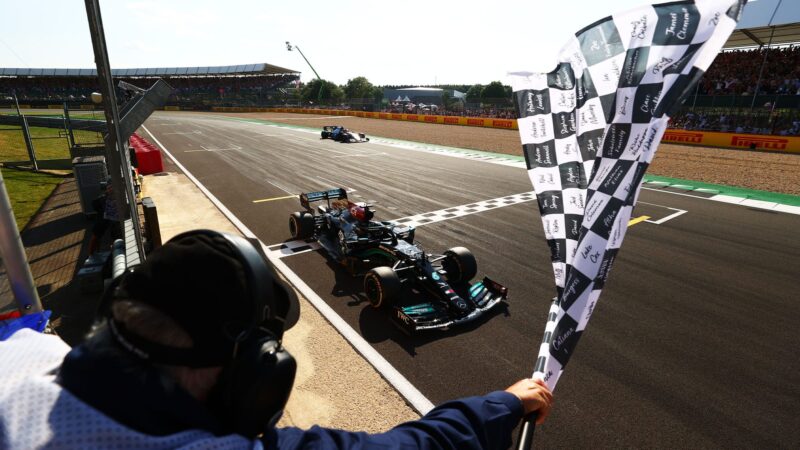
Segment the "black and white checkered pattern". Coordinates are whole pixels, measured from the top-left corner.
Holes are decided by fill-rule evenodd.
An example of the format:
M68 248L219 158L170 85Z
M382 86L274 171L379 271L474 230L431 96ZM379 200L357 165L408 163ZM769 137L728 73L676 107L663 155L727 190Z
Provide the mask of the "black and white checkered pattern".
M584 330L619 250L647 168L655 154L671 113L692 90L734 29L746 0L695 0L647 6L605 18L579 31L561 52L557 69L547 74L511 73L520 133L529 174L535 191L551 255L558 294L558 311L546 331L534 371L553 388Z
M428 224L482 212L498 208L531 201L536 199L536 193L531 191L498 198L462 205L402 218L393 221L400 224L417 227Z
M531 191L456 206L391 220L398 224L416 227L479 213L490 210L536 200L536 193ZM272 257L280 258L316 250L322 248L315 239L288 241L266 247Z

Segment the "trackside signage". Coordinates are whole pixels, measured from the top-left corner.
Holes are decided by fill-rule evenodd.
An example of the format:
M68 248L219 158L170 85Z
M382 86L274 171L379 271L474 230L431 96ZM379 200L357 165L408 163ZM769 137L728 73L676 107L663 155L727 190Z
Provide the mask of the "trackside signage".
M751 149L791 153L800 153L800 137L790 136L759 135L747 134L697 131L667 130L663 137L662 142L667 143L696 145L727 148Z

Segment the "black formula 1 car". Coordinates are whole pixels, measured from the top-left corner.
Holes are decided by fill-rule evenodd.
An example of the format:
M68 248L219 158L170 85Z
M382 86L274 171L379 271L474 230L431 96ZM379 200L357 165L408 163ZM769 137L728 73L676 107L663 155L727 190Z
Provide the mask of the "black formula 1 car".
M324 126L321 135L322 139L332 139L339 142L351 143L368 142L369 140L364 133L360 133L349 130L342 126Z
M349 202L345 189L338 188L325 191L302 193L299 200L305 210L290 214L289 226L292 237L296 239L315 238L333 259L343 264L353 276L363 276L364 292L373 307L389 309L395 322L407 333L424 330L443 329L474 320L502 302L507 296L507 288L486 277L481 282L469 283L477 272L477 263L470 251L463 247L454 247L441 254L426 253L414 240L416 228L389 221L373 221L373 212L369 204ZM405 286L422 299L410 305L401 294ZM315 211L310 204L325 201L327 205L318 205Z

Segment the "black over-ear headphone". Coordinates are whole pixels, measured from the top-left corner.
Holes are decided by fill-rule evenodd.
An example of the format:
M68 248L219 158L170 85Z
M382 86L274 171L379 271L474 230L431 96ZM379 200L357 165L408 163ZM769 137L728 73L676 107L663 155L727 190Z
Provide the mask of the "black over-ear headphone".
M239 236L208 230L195 230L176 235L171 241L200 234L212 238L222 237L232 250L243 269L246 281L248 295L253 306L252 319L249 324L234 324L228 333L233 345L233 351L208 399L209 406L227 430L248 437L254 437L263 433L279 419L291 391L296 371L296 361L282 346L282 339L292 303L296 304L293 291L279 279L261 251L260 245ZM135 267L126 272L112 283L101 302L100 313L108 317L110 332L122 346L145 359L152 354L154 362L203 367L192 363L198 356L186 350L169 348L143 339L129 332L110 316L110 304L114 297L113 291L126 279L137 272Z

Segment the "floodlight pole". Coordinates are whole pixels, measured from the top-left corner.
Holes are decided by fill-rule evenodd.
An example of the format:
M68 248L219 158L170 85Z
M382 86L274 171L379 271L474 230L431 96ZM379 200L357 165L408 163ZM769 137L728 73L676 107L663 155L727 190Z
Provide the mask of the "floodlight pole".
M114 197L116 202L121 227L126 219L131 219L137 251L140 261L144 261L145 255L135 195L133 189L133 183L129 155L125 143L120 141L120 118L117 104L116 93L111 72L100 9L99 0L85 0L85 4L100 86L108 133L105 139L105 143L108 166L108 172L111 177Z
M323 81L314 68L302 52L299 46L290 44L290 42L286 40L287 50L291 51L296 48L301 55L305 61L309 66L317 78L320 82L320 88L318 92L318 103L321 101L323 85Z

